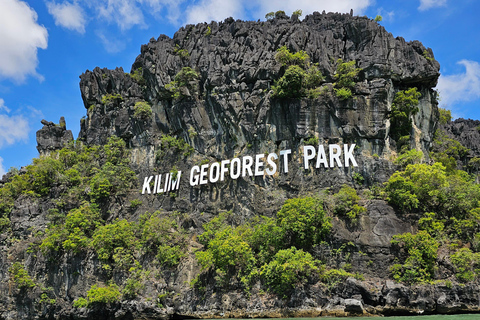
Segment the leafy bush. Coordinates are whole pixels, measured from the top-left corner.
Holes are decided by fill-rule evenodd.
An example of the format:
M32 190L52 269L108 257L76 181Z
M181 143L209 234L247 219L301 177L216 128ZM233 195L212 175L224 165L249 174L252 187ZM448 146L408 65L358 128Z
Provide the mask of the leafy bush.
M138 67L133 73L129 74L130 77L135 80L138 84L143 85L144 85L146 81L145 80L143 76L143 69L142 67Z
M107 105L115 103L119 103L119 102L124 100L122 96L123 95L116 93L118 94L109 94L102 96L101 102L103 103L101 104Z
M177 44L176 44L174 49L174 53L179 56L183 59L188 59L190 56L189 51L183 48L182 48Z
M345 269L330 269L323 272L320 277L321 282L325 283L328 287L333 287L339 283L343 282L344 281L349 277L353 277L360 280L364 280L363 276L359 274L353 274L344 270Z
M255 263L255 258L252 250L248 243L243 238L240 230L227 227L215 233L214 238L208 242L206 251L196 253L197 259L204 269L209 268L213 266L224 274L227 275L235 275L239 276L244 275L248 275L252 269Z
M268 13L265 15L265 17L268 21L269 20L273 19L275 15L275 14L273 11Z
M16 262L12 264L12 265L8 270L16 285L19 289L26 289L35 287L36 285L33 279L29 276L27 271L21 263L17 262Z
M191 146L181 138L177 138L169 135L163 135L160 139L160 150L157 154L157 159L156 159L158 162L163 155L165 150L172 149L176 152L182 153L184 157L186 157L192 154L194 150L195 149Z
M64 224L55 225L55 224L49 226L46 231L46 236L41 243L40 248L45 253L52 251L58 251L63 248L66 251L70 251L77 253L88 248L92 236L94 231L102 222L98 209L95 205L84 202L81 207L70 211L67 215Z
M317 65L311 65L309 61L309 56L303 51L299 51L295 53L291 53L286 46L283 46L278 49L275 57L276 61L287 67L286 71L282 77L276 81L273 87L273 97L282 98L299 98L309 96L315 97L314 89L323 82L323 77L321 73L318 69Z
M350 99L353 95L353 94L350 88L335 88L334 90L336 95L339 100L346 100Z
M439 119L439 123L444 125L451 121L452 120L452 116L451 111L446 109L440 108L438 108L440 116Z
M335 83L335 87L339 88L352 89L355 85L355 80L362 69L355 67L356 61L354 60L344 63L342 59L337 59L337 65L336 72L334 75Z
M352 223L356 223L359 215L366 212L366 208L358 205L358 201L360 198L357 194L356 190L351 187L347 185L343 185L339 192L333 196L334 201L335 205L334 210L335 214L347 217Z
M141 101L134 104L134 113L133 117L136 119L141 120L146 120L150 118L151 118L152 114L153 114L152 109L149 103L144 101Z
M114 303L120 300L121 294L117 285L113 284L109 284L108 286L102 286L94 285L88 290L87 294L88 306L96 304L109 304Z
M386 184L385 190L390 203L403 210L411 211L436 212L440 219L449 218L448 223L453 224L452 217L459 220L466 220L476 221L471 219L472 210L475 209L480 199L480 188L466 172L458 171L448 175L444 166L438 162L432 165L422 164L408 165L404 171L397 172L392 175Z
M173 81L166 85L165 84L165 89L169 91L174 99L177 99L185 97L184 90L187 90L191 96L192 95L195 94L197 90L196 80L198 79L198 74L194 70L189 67L183 67L175 76Z
M462 248L450 256L450 257L455 269L457 279L462 282L468 282L473 281L478 278L478 274L480 265L480 253L473 253L470 249L466 248Z
M286 247L293 246L303 249L308 249L323 240L330 232L332 226L330 219L323 210L323 203L317 199L309 197L301 198L288 199L277 214L277 225L281 228L285 235L285 243Z
M394 161L394 163L403 167L404 169L407 165L412 164L416 164L420 163L424 156L423 152L419 150L414 149L410 149L412 150L405 151L399 154L399 156Z
M318 269L316 265L320 262L314 259L309 253L302 250L298 250L294 247L278 251L270 262L263 265L260 271L260 277L272 291L282 296L285 296L298 285L306 282Z
M403 90L396 93L394 99L391 110L389 116L391 123L390 135L395 141L399 141L400 137L409 136L412 128L412 122L411 117L418 112L418 100L421 96L421 93L417 92L417 88L411 88L405 91Z
M404 264L395 264L391 269L393 277L396 281L401 281L407 283L429 282L429 281L433 280L435 268L435 261L437 257L437 251L440 244L425 231L421 230L416 234L406 233L393 236L391 242L401 253L401 255L405 256Z
M104 262L108 262L113 260L115 251L121 249L125 250L124 254L117 255L116 263L121 263L123 262L117 258L123 257L123 260L127 259L132 262L133 251L137 245L137 239L134 232L135 228L134 224L124 220L117 220L110 224L98 227L95 231L92 238L92 246L95 250L100 260Z
M303 16L302 15L302 10L300 9L296 10L291 14L293 15L297 15L299 17Z
M377 15L374 20L377 22L381 22L383 19L383 17L379 15Z
M174 266L178 264L183 256L185 256L185 249L187 245L186 237L183 231L172 218L160 217L159 212L156 212L152 214L146 214L141 217L139 224L139 229L141 230L140 239L142 247L147 253L157 253L156 257L160 263L169 266Z

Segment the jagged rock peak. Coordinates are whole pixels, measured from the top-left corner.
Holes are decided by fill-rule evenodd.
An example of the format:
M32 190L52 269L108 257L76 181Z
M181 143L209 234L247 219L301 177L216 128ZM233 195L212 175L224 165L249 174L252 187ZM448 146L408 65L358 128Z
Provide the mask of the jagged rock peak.
M53 122L42 119L41 122L44 126L36 132L37 148L40 155L45 155L52 151L60 149L67 145L69 142L73 141L73 135L71 131L66 129L66 122L63 116L60 119L59 124L56 124Z
M438 118L436 95L433 89L439 77L439 64L433 57L433 52L418 41L407 42L401 37L395 38L373 19L346 14L313 12L302 21L284 16L265 21L244 21L228 18L221 22L201 23L180 28L172 38L162 35L141 47L141 52L134 62L130 74L119 68L112 70L96 68L81 75L80 87L88 117L81 123L79 139L88 144L104 144L111 135L121 136L133 149L144 148L141 152L153 164L152 156L162 135L169 134L184 139L197 153L220 159L246 152L247 146L253 146L252 151L263 151L278 148L296 148L307 139L314 136L322 143L356 143L360 154L370 156L376 155L385 160L390 159L396 143L390 137L390 121L388 117L396 92L416 86L421 95L418 114L414 117L410 146L422 150L427 157ZM275 60L276 50L285 45L292 52L305 51L312 63L316 64L324 77L320 96L313 99L272 99L272 85L285 73L285 67ZM335 74L339 60L355 62L355 67L363 69L355 80L354 95L350 100L339 99L335 93ZM188 66L196 75L190 89L182 88L181 99L174 98L168 88L179 72ZM146 101L152 108L152 118L135 119L135 104Z

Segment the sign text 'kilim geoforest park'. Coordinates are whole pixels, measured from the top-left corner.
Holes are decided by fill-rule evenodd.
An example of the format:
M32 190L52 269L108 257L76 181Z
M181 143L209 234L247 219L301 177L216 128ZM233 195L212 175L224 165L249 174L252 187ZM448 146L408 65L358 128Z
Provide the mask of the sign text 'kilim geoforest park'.
M282 150L278 153L271 153L267 154L263 153L252 156L248 155L218 162L208 163L194 166L190 169L189 178L189 183L192 187L200 185L212 184L223 181L229 177L234 180L243 177L261 176L266 175L272 176L278 173L288 173L290 149ZM346 144L342 147L337 144L329 144L327 148L320 144L316 147L309 145L303 146L303 168L307 169L311 167L319 168L321 167L328 168L341 167L358 166L354 156L355 144ZM142 194L154 194L163 193L179 189L182 175L182 171L175 171L162 174L148 176L144 178L142 189ZM329 151L327 156L326 148ZM282 167L280 171L280 164Z

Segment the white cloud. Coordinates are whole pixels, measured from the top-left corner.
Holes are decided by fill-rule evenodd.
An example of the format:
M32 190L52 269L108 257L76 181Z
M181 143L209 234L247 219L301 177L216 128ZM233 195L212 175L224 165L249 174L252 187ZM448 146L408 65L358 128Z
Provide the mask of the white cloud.
M10 110L6 105L5 107L4 100L0 98L0 111L2 111L2 110L8 113L10 112Z
M0 14L0 77L12 79L19 83L24 81L29 74L41 80L44 78L35 71L38 64L37 52L37 48L46 49L48 42L48 33L45 27L37 24L37 13L24 2L17 0L2 0Z
M3 166L3 159L4 158L0 157L0 180L6 172Z
M309 14L315 11L321 12L324 10L327 12L335 12L348 13L352 8L355 15L362 14L367 7L373 4L374 0L348 0L342 1L320 0L289 0L267 1L256 0L259 6L259 10L258 14L262 17L267 13L273 11L284 10L287 15L289 15L294 11L298 9L302 10L304 15Z
M267 12L282 10L288 15L296 10L301 9L304 14L309 14L315 11L337 12L348 13L352 8L355 15L362 14L367 7L373 4L373 0L348 0L342 1L320 0L283 0L271 1L253 0L249 1L243 0L228 0L224 1L218 0L203 0L188 7L186 11L186 23L201 22L209 22L212 20L220 21L231 16L235 18L245 18L245 11L248 9L252 10L254 16L263 18Z
M435 7L439 7L446 6L446 4L447 0L420 0L420 5L417 10L424 11Z
M126 48L126 44L124 41L118 40L111 36L107 36L101 32L97 30L97 35L101 41L106 51L110 53L117 53L122 51Z
M5 145L10 145L15 143L19 141L27 141L30 128L28 121L24 116L20 115L8 115L11 110L4 105L4 100L0 98L0 110L4 110L7 114L0 114L0 149Z
M77 3L73 3L65 2L61 4L57 4L54 2L48 2L47 4L48 12L53 16L55 21L55 25L64 27L70 30L76 31L82 34L86 33L85 32L85 27L86 21L83 10Z
M449 106L450 107L456 103L475 100L480 98L480 65L477 61L462 60L457 63L465 67L465 72L451 75L441 75L438 82L437 88L440 93L441 101L441 105Z
M243 5L241 1L235 0L202 0L202 1L194 5L188 7L186 11L186 23L194 23L209 22L213 20L219 21L231 16L238 18L242 18L244 15L244 9Z
M141 9L137 5L137 1L133 0L104 0L103 3L97 6L98 13L99 17L104 19L108 22L112 22L117 24L121 30L127 30L137 25L141 27L145 27L144 17Z

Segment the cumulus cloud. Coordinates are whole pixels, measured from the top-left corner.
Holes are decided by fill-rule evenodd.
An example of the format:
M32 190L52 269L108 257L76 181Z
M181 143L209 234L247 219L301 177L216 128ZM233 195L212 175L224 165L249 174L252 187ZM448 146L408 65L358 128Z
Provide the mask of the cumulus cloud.
M372 4L374 0L348 0L342 1L320 0L282 0L272 1L252 0L248 1L244 0L229 0L225 1L215 0L203 0L188 7L186 17L186 23L205 22L209 22L212 20L222 20L230 16L237 18L245 18L245 11L248 9L253 11L254 15L263 18L267 12L275 12L279 10L283 10L289 15L296 10L301 9L304 14L316 11L337 12L348 13L352 8L355 14L362 14L366 8Z
M478 62L469 60L462 60L457 63L465 67L465 72L451 75L441 75L438 82L437 88L440 93L441 101L441 105L451 106L458 102L472 101L480 98L480 65Z
M417 8L421 11L424 11L435 7L439 7L446 6L446 4L447 0L420 0L420 6Z
M37 23L37 14L28 4L23 1L15 0L2 0L0 15L0 77L12 79L16 82L21 83L30 75L37 77L40 81L44 78L36 72L36 68L38 64L37 52L38 48L46 49L48 42L48 33L46 28Z
M10 109L5 106L3 99L0 99L0 111L5 111L0 114L0 149L4 146L13 144L19 141L27 141L30 128L28 121L24 116L20 115L9 115Z
M141 27L145 27L144 16L141 9L137 4L137 1L133 0L107 0L97 6L99 17L111 23L113 22L119 26L121 30L126 30L131 28L136 25L138 25Z
M78 4L66 2L59 4L52 2L47 3L48 12L53 16L55 21L55 25L63 27L70 30L76 31L82 34L86 33L85 32L85 28L86 22L85 15L83 10Z
M186 23L192 23L209 22L213 20L222 20L228 17L233 16L237 18L240 18L244 16L244 7L241 1L235 0L202 0L202 1L194 5L189 6L186 11Z

